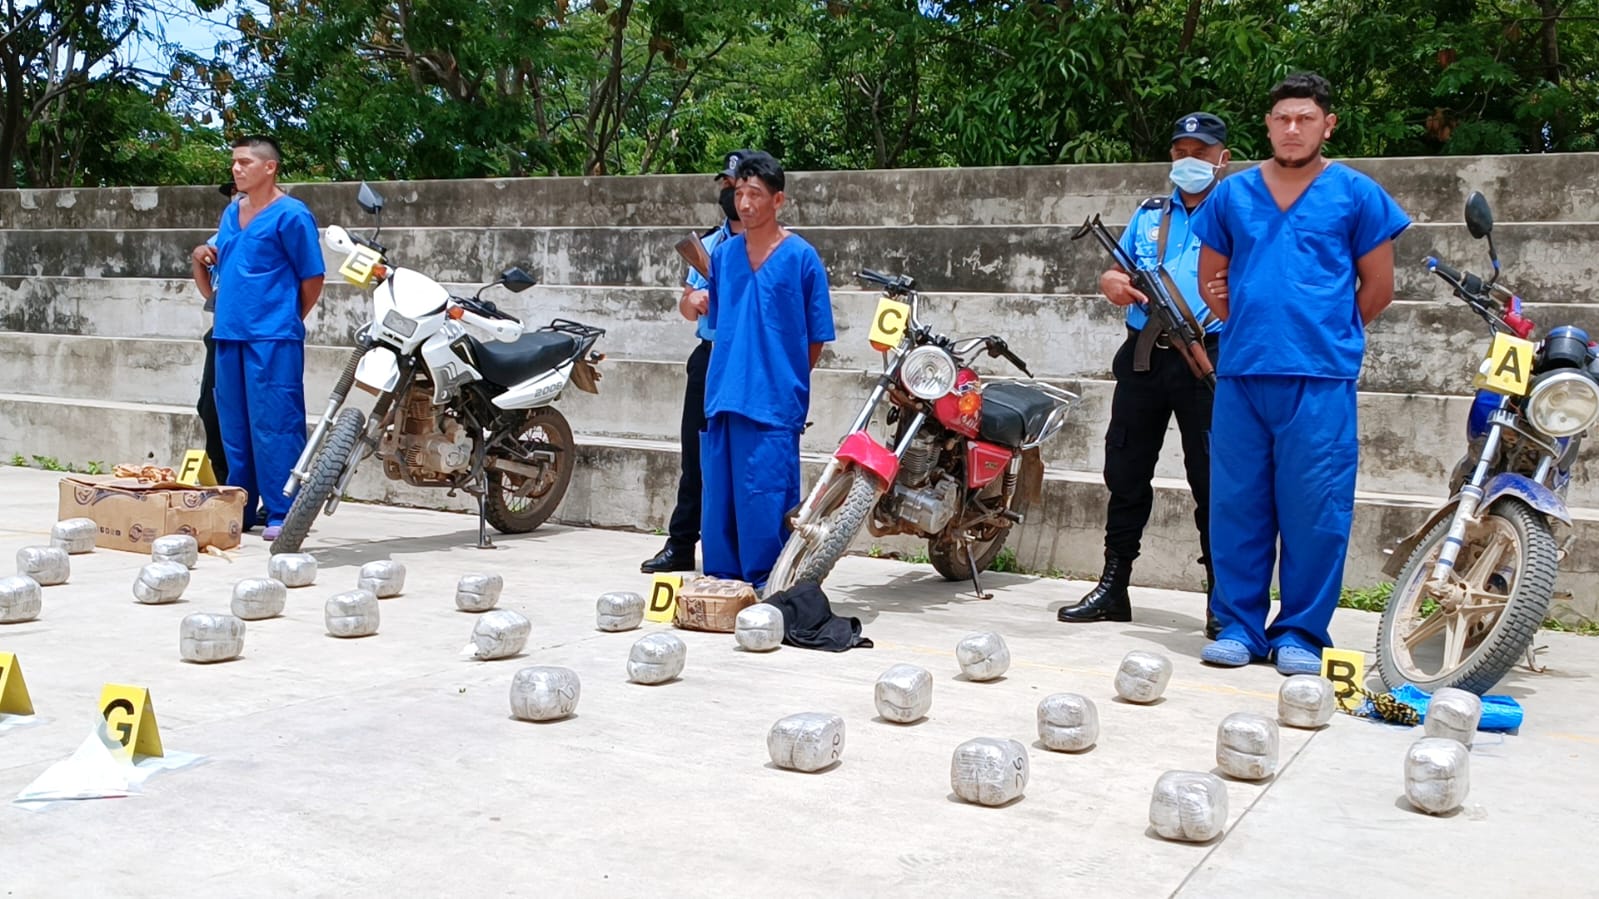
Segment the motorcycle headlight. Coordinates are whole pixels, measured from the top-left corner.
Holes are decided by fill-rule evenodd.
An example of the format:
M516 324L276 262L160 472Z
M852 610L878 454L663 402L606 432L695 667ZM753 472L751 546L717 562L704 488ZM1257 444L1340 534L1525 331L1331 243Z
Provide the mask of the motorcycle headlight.
M955 361L948 352L936 346L929 345L916 348L908 354L901 365L900 376L903 385L913 395L922 400L933 401L945 396L954 388L957 377L957 369Z
M1533 426L1545 434L1557 438L1569 437L1585 432L1599 420L1599 386L1583 371L1565 370L1542 377L1532 391L1526 406L1527 417Z

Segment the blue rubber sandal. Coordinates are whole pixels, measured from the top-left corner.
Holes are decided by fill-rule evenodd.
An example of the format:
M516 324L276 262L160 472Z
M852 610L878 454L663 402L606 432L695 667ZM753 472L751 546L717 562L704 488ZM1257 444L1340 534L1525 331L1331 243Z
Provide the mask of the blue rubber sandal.
M1275 655L1276 667L1279 672L1286 676L1301 674L1320 675L1322 666L1320 656L1302 647L1289 645L1277 648Z
M1220 639L1209 643L1202 652L1201 657L1203 662L1226 667L1241 667L1250 664L1252 657L1247 647L1239 641L1228 639Z

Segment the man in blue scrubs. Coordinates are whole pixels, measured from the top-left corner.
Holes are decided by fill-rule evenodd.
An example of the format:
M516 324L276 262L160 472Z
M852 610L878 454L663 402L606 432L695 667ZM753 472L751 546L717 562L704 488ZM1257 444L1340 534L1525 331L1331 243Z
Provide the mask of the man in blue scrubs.
M1126 308L1126 337L1111 366L1116 379L1105 448L1104 480L1109 493L1105 535L1105 564L1099 583L1075 605L1062 608L1056 616L1062 622L1132 621L1128 589L1133 561L1140 554L1141 538L1154 504L1153 478L1169 423L1175 414L1181 434L1184 462L1193 499L1207 586L1214 588L1209 539L1211 388L1194 376L1167 334L1142 333L1155 325L1145 308L1149 299L1134 287L1129 273L1115 266L1101 274L1100 289L1114 305ZM1215 115L1198 111L1176 120L1170 148L1172 193L1149 198L1135 211L1121 237L1121 245L1139 268L1153 270L1164 266L1183 301L1204 330L1207 355L1215 364L1222 322L1209 313L1198 291L1198 263L1201 245L1192 228L1194 213L1212 192L1229 160L1226 125ZM1213 639L1219 631L1207 603L1206 635Z
M699 344L689 355L680 432L681 470L676 504L669 521L667 543L661 551L641 565L641 572L648 573L695 570L695 550L700 541L702 483L700 453L700 434L705 428L705 384L714 333L707 318L709 282L691 267L685 275L678 311L689 321L695 322ZM737 166L752 151L740 149L728 154L716 179L719 189L718 203L724 214L724 222L702 236L700 241L709 256L721 243L743 230L734 199Z
M303 321L318 300L323 285L324 267L315 220L307 207L276 186L281 155L274 139L254 135L234 142L232 167L235 184L242 198L223 211L214 254L206 257L207 246L195 249L195 279L199 280L202 265L214 263L217 288L213 329L216 352L215 396L230 484L248 491L246 529L252 528L258 499L265 508L265 540L276 539L291 501L280 492L306 442L303 376L305 328Z
M708 423L702 437L703 506L701 544L706 575L742 580L762 589L786 539L784 515L800 501L799 441L809 407L810 375L825 343L835 338L828 281L820 257L811 245L779 224L777 217L784 203L785 176L779 162L764 152L744 157L737 169L735 200L745 231L720 244L712 254L707 317L715 335L707 378L705 410Z
M1193 227L1202 241L1199 281L1212 311L1225 319L1212 428L1211 542L1216 576L1214 611L1223 630L1201 655L1205 662L1234 668L1271 657L1284 675L1320 672L1320 650L1332 644L1327 629L1340 594L1353 508L1358 455L1356 380L1363 360L1365 327L1391 302L1394 284L1393 240L1411 221L1375 181L1321 155L1338 119L1330 111L1330 85L1317 74L1293 74L1272 90L1266 122L1274 158L1223 182L1199 211ZM1279 566L1280 611L1267 627L1273 566Z

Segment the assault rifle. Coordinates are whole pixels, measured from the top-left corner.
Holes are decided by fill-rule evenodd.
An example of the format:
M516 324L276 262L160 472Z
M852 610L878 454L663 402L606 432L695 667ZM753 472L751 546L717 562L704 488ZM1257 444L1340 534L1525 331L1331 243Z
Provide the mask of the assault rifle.
M1172 347L1178 351L1193 374L1214 392L1216 381L1215 370L1203 343L1204 330L1185 303L1178 298L1178 291L1163 266L1152 270L1139 268L1103 225L1098 214L1086 220L1070 237L1074 241L1092 234L1109 253L1116 264L1130 275L1133 286L1147 297L1146 311L1169 337Z

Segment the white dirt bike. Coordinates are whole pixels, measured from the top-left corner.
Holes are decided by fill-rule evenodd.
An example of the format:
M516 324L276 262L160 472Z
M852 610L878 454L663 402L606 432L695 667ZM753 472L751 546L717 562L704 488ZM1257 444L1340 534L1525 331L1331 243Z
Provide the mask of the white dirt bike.
M604 330L561 319L526 333L521 322L480 297L491 286L521 292L536 283L523 269L511 267L471 297L452 296L444 286L418 271L392 265L387 249L376 242L378 230L366 238L333 224L324 230L323 244L345 257L338 273L346 280L371 291L373 317L362 329L322 416L283 490L295 498L271 553L299 552L318 514L333 514L361 462L376 455L389 479L415 486L462 490L478 498L480 548L491 547L487 525L505 534L535 530L555 511L569 484L575 459L574 438L568 421L552 406L569 383L597 394L601 356L591 349ZM367 213L380 218L383 200L363 183L357 201ZM347 400L352 385L376 396L370 417Z

